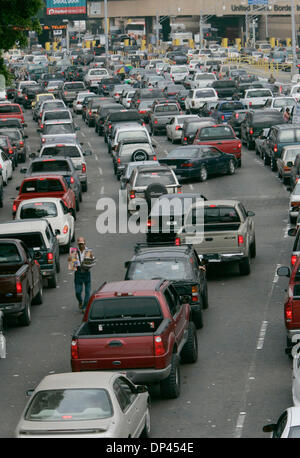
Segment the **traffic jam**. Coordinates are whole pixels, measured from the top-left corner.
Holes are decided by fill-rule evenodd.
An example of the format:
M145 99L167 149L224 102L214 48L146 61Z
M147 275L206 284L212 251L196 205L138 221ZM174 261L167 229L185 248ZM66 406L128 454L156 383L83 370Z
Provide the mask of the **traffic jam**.
M286 85L269 75L257 76L244 59L233 62L232 55L243 55L236 49L213 44L202 50L180 46L154 54L129 45L104 55L103 50L75 48L61 55L41 49L29 52L7 53L6 62L14 79L0 96L0 366L5 367L7 390L10 375L19 390L15 410L4 434L16 437L109 437L300 437L300 139L299 110L300 78ZM277 382L258 375L269 334L281 359ZM263 416L258 413L264 384L270 389ZM210 406L219 404L220 411L209 416ZM280 392L277 410L269 407ZM15 404L7 391L7 409Z

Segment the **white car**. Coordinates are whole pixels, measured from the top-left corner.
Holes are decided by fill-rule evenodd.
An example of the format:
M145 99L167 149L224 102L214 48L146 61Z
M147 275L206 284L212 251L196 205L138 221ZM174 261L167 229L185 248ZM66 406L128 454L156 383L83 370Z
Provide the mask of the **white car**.
M285 409L278 419L276 423L272 424L268 424L263 427L263 431L266 432L272 433L272 438L300 438L300 407L290 407Z
M185 100L185 108L187 113L191 113L197 111L207 102L217 102L218 100L218 96L216 91L212 88L206 87L207 88L191 89L189 92Z
M290 193L289 206L289 220L292 225L296 222L299 213L300 199L300 181L298 182L297 182L291 194Z
M73 102L73 112L77 114L82 112L82 103L86 95L90 94L90 91L83 91L85 92L80 92L78 93L76 98Z
M31 397L22 414L15 431L15 438L117 438L136 438L149 436L151 427L150 418L150 398L147 388L142 385L135 385L122 373L107 371L90 371L53 374L45 376L35 389L27 392Z
M98 83L104 78L108 78L109 74L106 68L90 68L84 78L84 81L87 86L92 87L98 87Z
M136 123L132 123L127 125L120 125L120 128L116 129L114 137L111 142L111 150L115 150L117 146L122 140L137 139L137 138L141 140L146 141L152 145L152 141L150 135L146 127Z
M296 99L293 97L287 97L281 96L277 97L274 97L267 100L265 108L270 108L275 109L279 111L283 109L289 108L291 112L291 110L297 103Z
M247 108L263 108L266 103L268 99L273 97L273 93L269 89L265 88L259 89L261 88L257 88L253 89L249 89L245 91L245 95L243 100L241 100Z
M175 116L166 127L166 133L167 139L171 141L173 143L176 141L181 141L182 131L182 129L184 121L191 120L197 121L200 117L196 115L181 115L179 116Z
M122 95L122 105L126 108L130 108L131 104L132 98L134 95L136 91L135 90L127 91L126 89L126 93L123 97Z
M191 73L195 72L198 67L199 70L201 63L202 65L202 60L198 59L191 59L189 62L188 66L189 68L189 73Z
M176 66L171 66L170 69L170 76L173 80L175 83L183 81L189 73L189 71L188 67L183 65L182 66L178 66L178 65Z
M62 251L68 253L69 251L70 245L75 239L75 227L74 218L64 203L62 199L58 198L36 198L22 201L19 206L16 213L15 219L20 220L36 218L43 218L47 219L52 228L54 234L56 234L60 247L62 247Z
M292 97L294 97L296 100L298 102L300 98L300 84L297 84L293 86L292 87L289 95Z
M3 184L5 187L7 184L9 179L10 180L12 178L12 174L13 170L12 162L5 152L1 149L1 144L0 147L0 169L2 170Z
M191 84L191 89L201 88L206 87L218 78L216 76L214 73L207 72L205 73L203 73L198 72L194 74L194 78L191 81L190 86Z
M293 358L293 370L292 393L294 406L300 407L300 341L300 334L294 334L292 338L292 342L297 342L292 348L291 354ZM298 286L294 286L294 296L300 296L300 292Z

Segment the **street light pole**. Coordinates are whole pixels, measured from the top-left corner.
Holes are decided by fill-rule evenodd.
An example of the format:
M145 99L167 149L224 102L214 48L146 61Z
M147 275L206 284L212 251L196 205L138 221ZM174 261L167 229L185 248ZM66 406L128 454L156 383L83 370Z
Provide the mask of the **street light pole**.
M292 30L292 45L293 61L293 65L291 71L292 75L296 73L296 63L297 59L296 48L296 35L295 16L295 0L291 0L291 10Z
M104 22L105 40L105 50L106 62L108 58L108 19L107 4L107 0L104 0Z
M200 12L199 25L199 45L201 49L203 45L203 18L201 13Z

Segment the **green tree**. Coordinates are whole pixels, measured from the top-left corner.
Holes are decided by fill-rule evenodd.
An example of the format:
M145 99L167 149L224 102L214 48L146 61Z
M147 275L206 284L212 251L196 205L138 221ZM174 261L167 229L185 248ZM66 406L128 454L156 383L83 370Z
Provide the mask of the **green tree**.
M29 30L40 32L41 28L38 20L36 16L38 12L44 5L43 0L0 0L0 48L1 46L0 55L0 74L4 75L8 84L11 77L11 75L4 63L2 55L3 52L7 51L16 45L17 42L20 47L26 46L28 33Z

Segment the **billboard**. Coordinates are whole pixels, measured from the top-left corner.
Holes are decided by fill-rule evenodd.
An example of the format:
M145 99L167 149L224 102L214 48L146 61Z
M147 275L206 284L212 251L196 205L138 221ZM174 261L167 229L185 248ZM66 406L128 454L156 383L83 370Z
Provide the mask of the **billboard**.
M82 14L86 14L86 0L46 0L46 11L48 16L59 15Z

